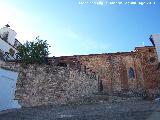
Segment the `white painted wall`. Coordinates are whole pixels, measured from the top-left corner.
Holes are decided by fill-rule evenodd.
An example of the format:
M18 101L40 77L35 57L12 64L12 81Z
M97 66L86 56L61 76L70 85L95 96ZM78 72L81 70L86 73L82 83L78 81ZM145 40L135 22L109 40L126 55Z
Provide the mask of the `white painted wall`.
M5 52L9 52L9 49L11 48L16 51L14 52L17 53L17 50L13 47L0 38L0 49ZM16 55L13 56L16 57Z
M159 63L160 61L160 34L153 34L152 36L153 42L154 40L156 50L158 57Z
M7 39L8 43L3 40L0 38L0 49L4 52L9 52L10 48L11 48L16 51L14 52L17 53L17 50L13 47L16 40L15 41L15 37L17 33L13 30L8 27L4 27L0 29L0 35L2 35L7 32L8 32L8 41ZM14 58L16 58L16 55L14 55Z
M9 32L8 36L8 40L7 41L12 45L14 45L15 39L15 37L17 33L13 30L7 27L4 27L0 29L0 34L2 34L6 32Z
M16 85L18 74L17 72L9 71L10 70L5 70L0 68L0 111L3 110L15 108L19 108L22 107L18 104L17 100L14 100L15 96Z

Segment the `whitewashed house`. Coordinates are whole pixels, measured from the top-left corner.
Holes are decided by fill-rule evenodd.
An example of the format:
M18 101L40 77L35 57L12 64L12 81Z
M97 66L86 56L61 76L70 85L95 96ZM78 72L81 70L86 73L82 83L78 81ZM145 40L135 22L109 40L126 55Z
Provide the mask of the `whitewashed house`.
M4 65L2 65L4 61L3 60L7 61L14 60L16 59L17 47L17 46L21 44L16 38L15 39L17 33L13 30L9 28L11 27L7 24L6 26L0 29L0 111L15 108L20 108L21 106L19 105L17 100L15 100L15 93L17 80L18 76L18 72L10 71L12 70L7 70L2 67Z
M21 44L16 38L15 39L17 33L13 30L9 28L11 27L7 24L8 25L4 25L6 26L0 29L0 56L3 56L4 59L10 60L14 60L16 57L17 49L16 51L17 46Z

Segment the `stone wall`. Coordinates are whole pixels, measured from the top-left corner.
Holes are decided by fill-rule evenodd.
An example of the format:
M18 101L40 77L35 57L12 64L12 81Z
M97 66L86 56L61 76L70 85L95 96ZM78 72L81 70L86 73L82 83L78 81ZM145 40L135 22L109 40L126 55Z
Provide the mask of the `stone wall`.
M66 67L51 66L45 65L43 66L31 65L26 68L20 69L19 73L19 77L17 82L16 99L19 100L19 104L23 106L35 106L51 104L64 104L68 102L75 101L82 98L83 97L92 95L94 93L98 92L98 81L95 75L88 74L88 75L84 73L77 70L74 70L70 68Z
M137 53L131 53L133 54L129 54L123 57L123 61L126 71L125 75L126 73L126 78L127 80L126 81L128 85L127 87L129 90L133 90L137 89L139 85L138 86L139 82L138 83L139 79L138 80L139 77L137 73L138 71L137 66L138 64L139 65L138 63L136 66L136 62L134 61L139 61L139 59L137 58L135 58L135 54ZM131 67L134 71L134 76L132 79L129 75L129 70ZM125 81L123 79L120 81Z
M148 47L140 47L136 48L134 52L111 53L106 54L84 55L80 55L79 58L80 63L86 66L86 68L90 69L95 72L99 75L101 80L102 80L104 91L110 92L111 91L131 90L135 91L139 89L153 89L160 86L160 70L157 70L158 61L156 52L154 47L150 46L146 46ZM134 77L130 79L129 73L129 69L132 68L134 72Z
M146 84L146 80L145 80L148 75L144 72L144 68L145 64L152 67L150 67L146 68L149 70L154 66L150 65L150 63L146 61L144 61L144 56L146 56L149 54L156 56L155 55L154 47L150 46L152 47L148 47L153 50L152 51L151 53L145 52L141 50L137 51L137 50L130 52L119 52L115 53L99 54L82 55L72 56L64 56L59 58L59 63L64 63L69 66L75 67L79 64L81 65L81 69L85 71L91 71L97 74L102 82L103 87L103 91L108 92L120 91L127 90L134 90L147 88L146 87L147 84L151 84L149 80ZM132 78L129 77L129 69L132 68L134 73L134 77ZM156 85L158 80L158 76L156 81L155 79L154 85ZM147 47L141 47L145 50L149 48ZM156 77L159 74L155 74Z
M150 93L154 93L155 89L159 94L160 82L160 70L157 70L158 61L156 52L154 47L150 46L148 47L140 47L136 48L134 52L111 53L105 54L84 55L70 56L66 56L55 59L50 58L50 65L39 66L33 65L35 66L29 66L25 69L18 67L13 64L7 68L4 63L1 67L5 67L8 69L17 70L20 72L17 87L16 97L19 101L22 106L32 106L46 104L58 104L65 103L69 101L75 101L81 97L91 95L91 94L100 90L101 82L102 80L102 85L103 91L112 93L118 91L128 90L140 92L142 89L146 91L146 90ZM132 79L129 75L129 69L132 68L134 72L134 76ZM54 63L55 65L51 64Z
M100 55L87 55L89 56L85 55L83 57L83 55L79 57L81 59L79 59L81 64L85 66L87 70L91 70L97 74L98 75L99 75L100 80L102 80L103 87L103 91L107 91L111 89L110 86L112 80L111 79L112 72L110 68L112 67L110 63L111 62L110 60L110 56L107 56L102 54Z
M4 62L0 61L0 66L1 68L14 71L19 72L19 74L16 87L15 99L17 99L20 105L26 107L43 105L54 104L65 104L69 102L75 102L86 97L91 96L95 93L98 92L98 79L97 75L96 75L91 72L87 72L87 73L67 67L52 66L46 65L30 65L21 67L21 65L17 63L13 62Z
M16 71L14 72L19 72L20 66L20 64L15 62L5 62L1 60L0 61L0 67L6 69L7 70Z
M138 53L139 55L140 61L142 66L141 67L142 71L141 73L144 83L143 85L145 89L153 89L157 87L160 87L160 69L157 69L158 65L158 60L156 52L155 47L138 47L140 48L136 48L137 55Z
M130 52L128 53L116 53L110 54L92 55L80 56L80 60L81 64L85 65L88 69L92 69L91 70L96 72L100 77L100 78L103 82L103 85L104 91L109 92L133 89L137 89L140 80L136 78L140 78L139 77L135 72L135 74L135 78L129 78L128 73L128 71L130 67L134 69L134 73L135 71L139 72L139 69L138 69L136 64L135 61L139 61L139 58L136 58L134 57L135 53ZM139 64L141 63L137 62L139 66ZM138 74L141 75L141 74L142 73Z

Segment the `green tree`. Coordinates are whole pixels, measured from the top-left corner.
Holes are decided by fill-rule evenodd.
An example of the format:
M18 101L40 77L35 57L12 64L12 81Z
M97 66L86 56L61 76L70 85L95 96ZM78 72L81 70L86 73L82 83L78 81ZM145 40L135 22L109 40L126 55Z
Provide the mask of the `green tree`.
M29 42L27 41L25 44L21 45L20 44L17 48L18 53L17 51L17 58L21 60L22 63L31 64L42 64L46 62L46 60L45 62L46 58L49 54L48 47L49 49L49 43L48 45L46 40L40 40L38 36L35 41Z

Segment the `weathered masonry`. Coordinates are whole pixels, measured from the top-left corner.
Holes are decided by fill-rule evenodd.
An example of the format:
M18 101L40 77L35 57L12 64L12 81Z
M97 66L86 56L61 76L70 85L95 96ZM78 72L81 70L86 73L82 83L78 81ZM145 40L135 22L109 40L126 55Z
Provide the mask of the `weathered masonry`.
M157 70L158 60L156 52L155 47L151 46L146 46L144 47L136 47L134 51L130 52L123 52L113 53L101 54L81 55L69 56L65 56L54 58L49 58L49 62L50 64L54 64L60 66L69 66L74 68L75 67L83 71L87 72L89 71L98 75L99 77L99 90L108 92L111 91L133 90L144 89L154 89L160 87L160 70Z
M92 95L98 91L98 76L89 72L84 72L77 69L73 69L69 67L50 66L48 65L27 65L26 67L22 67L18 64L13 62L7 63L9 62L4 62L0 61L0 68L3 68L4 70L15 71L19 73L16 85L16 91L12 91L10 84L8 88L3 90L7 91L8 90L15 95L12 96L15 96L8 100L18 100L19 105L27 107L54 104L65 104L69 102L75 102L86 97L92 96Z

